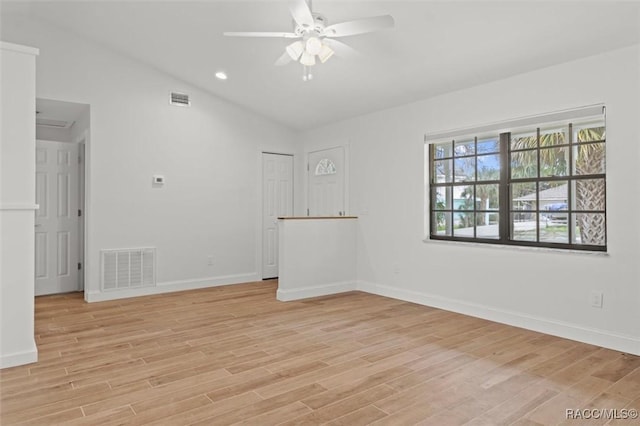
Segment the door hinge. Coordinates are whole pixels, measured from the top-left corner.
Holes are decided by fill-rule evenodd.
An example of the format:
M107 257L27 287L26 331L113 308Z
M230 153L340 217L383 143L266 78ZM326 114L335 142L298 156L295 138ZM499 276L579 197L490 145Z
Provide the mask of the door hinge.
M309 216L310 212L308 207L307 210L307 216Z
M81 270L82 268L82 264L79 262L77 265L78 270Z
M310 169L309 163L307 163L307 171L311 170Z
M78 209L78 217L81 217L82 215L82 210L80 209Z

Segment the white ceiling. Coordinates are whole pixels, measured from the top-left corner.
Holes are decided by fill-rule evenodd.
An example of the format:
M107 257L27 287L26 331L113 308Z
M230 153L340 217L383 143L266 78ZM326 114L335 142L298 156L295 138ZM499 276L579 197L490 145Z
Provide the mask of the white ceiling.
M305 130L335 121L402 104L640 42L640 3L636 1L617 2L611 1L502 1L404 1L314 0L312 9L326 16L331 23L385 14L393 14L396 24L394 29L340 39L362 53L357 57L334 58L313 68L314 80L302 82L302 65L295 63L278 68L272 64L282 53L288 40L223 37L223 31L292 31L292 24L287 1L149 1L142 1L76 1L20 2L20 6L34 16L104 45L294 129ZM220 81L213 77L217 70L227 71L228 81ZM11 11L10 2L3 1L4 11Z

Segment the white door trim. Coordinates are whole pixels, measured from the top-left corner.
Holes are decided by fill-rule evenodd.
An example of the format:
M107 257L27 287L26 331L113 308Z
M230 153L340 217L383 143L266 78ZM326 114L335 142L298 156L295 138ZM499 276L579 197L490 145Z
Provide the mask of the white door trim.
M79 188L78 207L82 213L79 222L78 242L79 246L78 256L79 256L78 260L82 266L78 276L79 291L84 291L85 287L86 273L86 231L86 204L85 200L86 196L86 170L87 166L86 157L87 142L88 136L88 132L86 129L81 136L76 139L75 143L78 143L78 154L80 158L78 180Z
M91 142L90 144L91 135L89 127L78 136L74 142L84 145L83 156L83 166L81 170L84 189L79 200L82 206L83 212L81 219L82 227L82 251L80 254L82 265L82 270L80 271L82 287L82 291L84 291L84 300L89 303L89 294L92 290L87 288L87 283L91 282L90 279L93 271L90 253L91 234L89 226L91 219L91 160ZM96 273L95 277L98 277L98 273ZM96 249L95 253L99 253Z

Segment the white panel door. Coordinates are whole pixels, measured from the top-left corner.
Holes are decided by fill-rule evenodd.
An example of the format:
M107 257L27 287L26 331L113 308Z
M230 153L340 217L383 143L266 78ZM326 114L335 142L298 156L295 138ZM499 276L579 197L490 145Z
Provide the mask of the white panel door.
M319 151L310 152L308 158L308 182L309 186L308 195L308 212L309 216L341 216L346 214L345 209L345 172L344 147L338 147Z
M78 144L47 141L36 141L36 202L39 206L35 216L35 295L62 293L79 290L78 269L79 250L78 233Z
M293 215L293 157L289 155L263 153L263 251L263 260L262 275L263 279L274 278L278 276L278 217Z

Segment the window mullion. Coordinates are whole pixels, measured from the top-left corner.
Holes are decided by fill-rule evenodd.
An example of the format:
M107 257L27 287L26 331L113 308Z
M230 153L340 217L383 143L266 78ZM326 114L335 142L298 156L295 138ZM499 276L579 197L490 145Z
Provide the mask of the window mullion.
M474 173L473 192L473 200L472 198L473 206L473 232L474 238L478 238L477 231L478 216L477 195L478 171L478 153L477 144L478 140L477 135L474 139L474 167L475 175Z
M573 213L573 209L574 205L573 200L573 144L573 127L572 123L569 123L568 128L569 150L568 157L569 159L568 168L567 193L567 216L568 238L569 244L574 244L574 224L575 216Z
M500 145L500 170L499 193L499 240L502 242L507 242L510 240L511 218L510 220L511 213L509 176L510 172L509 153L510 133L502 133L500 136L499 147Z
M540 191L541 167L541 154L542 156L541 147L541 136L540 128L536 128L536 140L537 162L537 166L536 175L537 179L536 184L536 198L535 226L536 232L536 242L540 243L540 201L539 197Z

